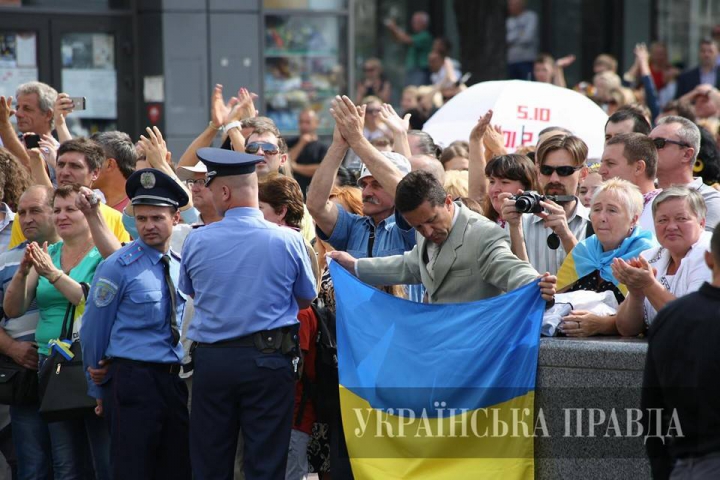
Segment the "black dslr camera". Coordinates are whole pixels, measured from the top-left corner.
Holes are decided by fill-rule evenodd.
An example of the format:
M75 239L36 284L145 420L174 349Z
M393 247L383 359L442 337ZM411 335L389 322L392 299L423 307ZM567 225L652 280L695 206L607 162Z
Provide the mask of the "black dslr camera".
M543 211L543 208L540 204L541 201L549 200L558 203L567 203L573 201L576 197L569 195L562 195L556 196L550 195L546 196L534 191L526 191L521 194L513 196L512 199L516 201L515 206L517 211L523 213L539 213Z

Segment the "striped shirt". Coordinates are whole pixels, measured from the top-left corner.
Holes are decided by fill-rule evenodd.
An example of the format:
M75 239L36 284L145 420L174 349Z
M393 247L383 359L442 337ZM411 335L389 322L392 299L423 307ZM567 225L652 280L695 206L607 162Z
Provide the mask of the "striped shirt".
M547 237L552 233L551 229L545 227L541 218L533 214L524 214L522 222L526 248L530 264L541 274L548 272L553 275L557 273L567 255L561 243L557 250L550 249L547 244ZM569 228L578 241L584 240L586 236L590 210L583 206L576 196L576 208L568 220Z
M0 325L8 335L17 340L34 341L35 332L39 318L39 313L35 299L31 304L25 314L19 317L10 319L6 317L1 307L4 294L8 287L15 273L18 269L24 255L27 242L25 242L6 252L0 254L0 313L2 317Z
M6 252L10 243L11 238L12 226L14 220L15 214L11 210L8 205L4 203L0 203L0 210L4 211L5 217L0 223L0 253Z

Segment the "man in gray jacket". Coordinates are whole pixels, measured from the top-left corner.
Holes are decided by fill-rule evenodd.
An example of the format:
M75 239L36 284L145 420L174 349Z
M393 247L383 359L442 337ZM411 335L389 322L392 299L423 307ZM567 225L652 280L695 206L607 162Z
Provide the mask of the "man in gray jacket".
M355 259L346 252L334 251L330 256L364 282L375 285L414 284L421 283L426 287L429 303L447 303L468 302L492 297L527 284L537 279L539 275L528 263L517 258L512 252L502 229L484 217L453 201L433 175L424 171L414 171L403 178L398 185L396 195L396 208L417 231L417 246L402 255L379 258ZM555 292L556 277L545 273L539 284L543 299L551 301Z

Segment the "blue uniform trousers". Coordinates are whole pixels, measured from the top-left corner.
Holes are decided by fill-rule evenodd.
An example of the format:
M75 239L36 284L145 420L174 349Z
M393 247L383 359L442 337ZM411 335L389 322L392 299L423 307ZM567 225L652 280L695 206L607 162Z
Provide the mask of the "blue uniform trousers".
M192 467L195 478L205 480L232 480L238 432L241 426L244 442L244 471L246 480L284 480L291 430L294 399L294 377L290 358L280 353L262 353L252 346L221 347L200 345L194 352L194 368L192 394L193 401L190 423L190 436Z
M111 363L108 374L108 379L103 389L103 407L110 431L111 441L111 461L114 479L160 480L164 479L191 480L189 444L189 416L187 407L188 391L185 382L176 375L153 367L116 360Z

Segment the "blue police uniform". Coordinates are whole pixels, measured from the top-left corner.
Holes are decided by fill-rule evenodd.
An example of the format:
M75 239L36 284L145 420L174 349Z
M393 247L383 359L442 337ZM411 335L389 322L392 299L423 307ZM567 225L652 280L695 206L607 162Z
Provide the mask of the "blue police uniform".
M110 363L104 383L98 386L88 377L88 394L103 401L103 409L110 430L112 470L115 478L172 479L190 479L188 394L186 385L178 376L184 351L177 334L184 311L185 301L176 288L180 267L179 256L169 250L163 252L138 239L117 251L100 264L96 271L90 291L80 333L83 347L83 360L86 367L97 368L102 359ZM188 196L172 178L157 170L143 169L131 175L125 186L133 205L150 205L177 208L188 203Z
M183 247L180 277L180 291L194 297L195 314L187 336L198 343L193 356L194 365L190 437L192 468L196 479L232 479L238 431L241 427L244 440L244 470L246 479L284 479L292 422L294 378L291 355L275 342L289 337L297 324L298 300L312 300L316 294L316 287L306 249L299 233L265 221L259 209L240 207L227 210L222 220L190 233ZM207 165L207 184L212 191L211 182L218 177L250 174L261 157L212 148L198 149L197 156Z

